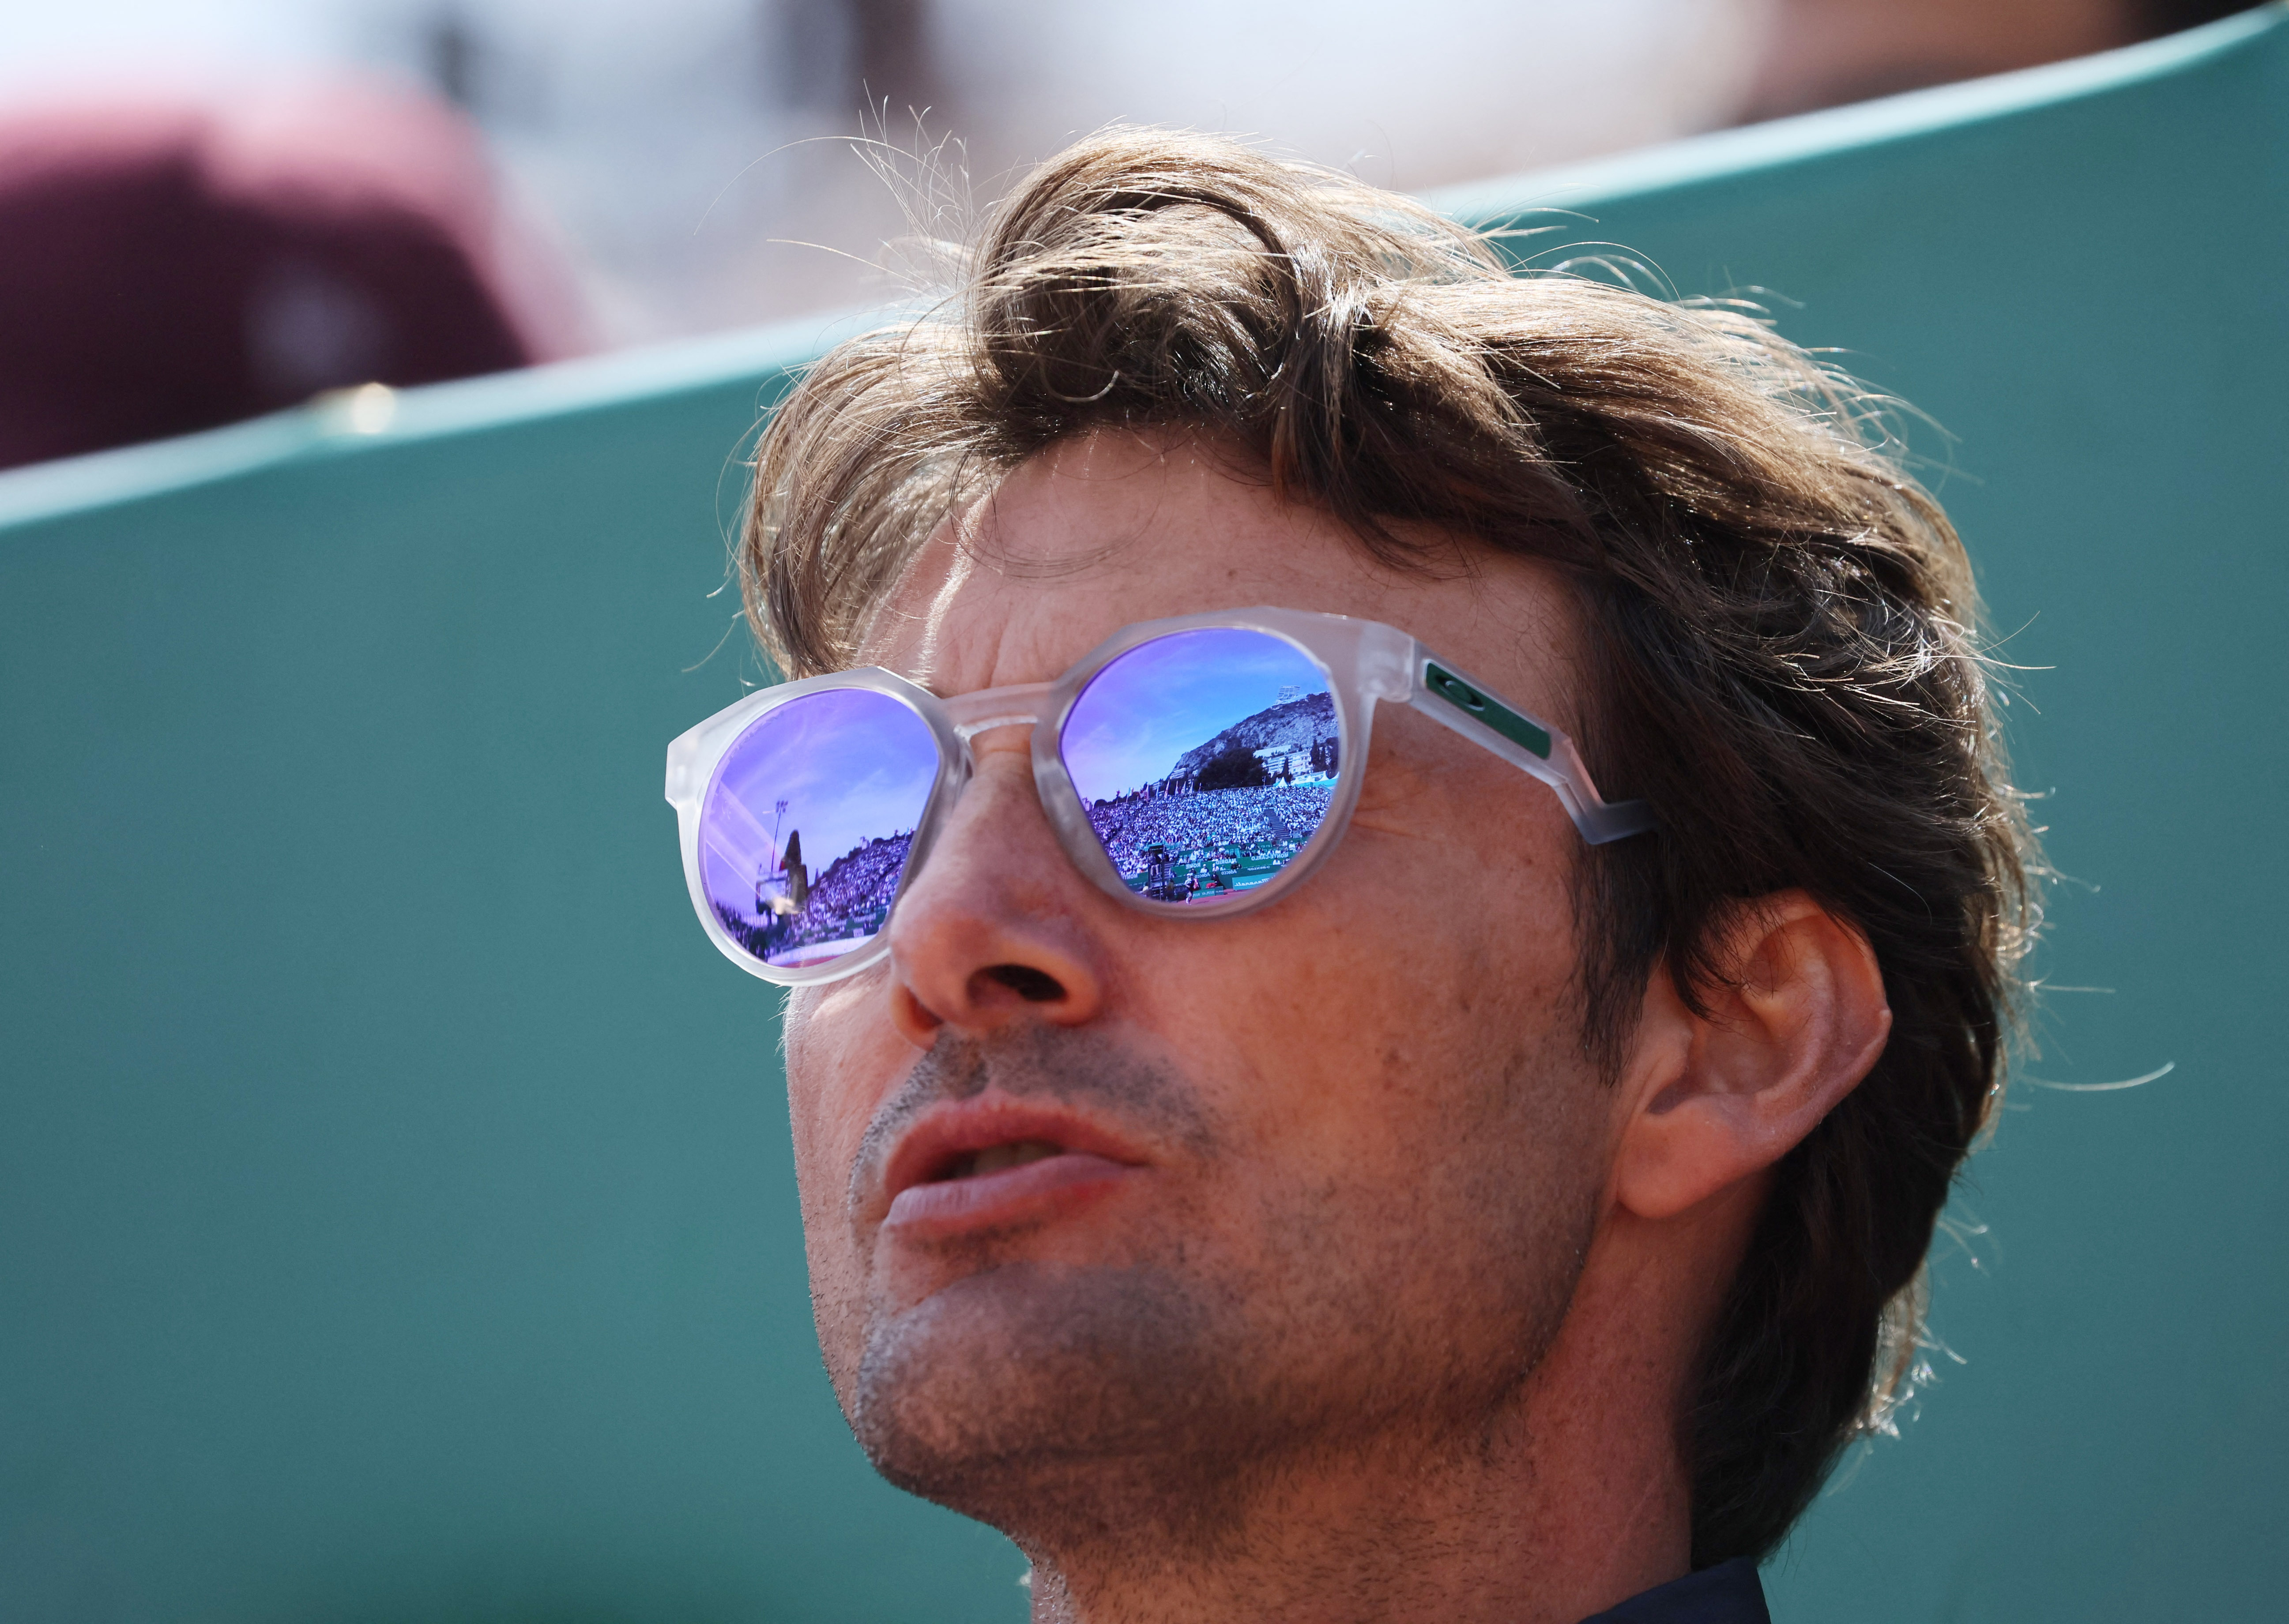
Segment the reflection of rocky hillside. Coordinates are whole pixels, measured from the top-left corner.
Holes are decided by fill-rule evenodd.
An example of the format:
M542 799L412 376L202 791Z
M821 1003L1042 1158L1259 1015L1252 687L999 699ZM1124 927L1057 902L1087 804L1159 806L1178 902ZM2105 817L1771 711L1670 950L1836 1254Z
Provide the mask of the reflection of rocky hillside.
M1336 737L1337 727L1331 693L1320 692L1261 711L1242 720L1179 758L1173 771L1182 775L1197 774L1210 760L1234 744L1252 752L1276 745L1293 750L1308 750L1318 741Z

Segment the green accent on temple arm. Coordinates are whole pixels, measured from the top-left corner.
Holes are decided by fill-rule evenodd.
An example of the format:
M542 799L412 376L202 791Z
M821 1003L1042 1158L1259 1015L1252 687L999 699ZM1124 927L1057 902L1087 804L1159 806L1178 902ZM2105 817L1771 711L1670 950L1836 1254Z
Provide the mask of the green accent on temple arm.
M1538 757L1548 760L1551 750L1551 737L1545 729L1454 675L1433 661L1424 662L1424 684L1426 690L1456 707Z

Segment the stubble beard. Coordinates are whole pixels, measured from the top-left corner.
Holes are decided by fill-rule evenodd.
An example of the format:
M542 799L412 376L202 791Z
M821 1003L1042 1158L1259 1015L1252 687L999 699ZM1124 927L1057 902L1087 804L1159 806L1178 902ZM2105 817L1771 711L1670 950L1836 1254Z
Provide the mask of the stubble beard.
M1389 1450L1396 1435L1427 1451L1478 1452L1563 1320L1590 1227L1587 1207L1519 1225L1518 1252L1488 1281L1495 1333L1457 1347L1450 1323L1408 1317L1389 1286L1440 1215L1431 1195L1376 1214L1344 1201L1296 1201L1256 1215L1269 1264L1256 1278L1216 1250L1208 1214L1169 1210L1121 1262L1081 1269L995 1256L991 1238L977 1244L977 1269L909 1308L869 1302L862 1351L845 1405L854 1431L876 1469L894 1485L1001 1529L1033 1555L1110 1544L1153 1549L1171 1564L1231 1552L1251 1502L1281 1493L1281 1480ZM1208 1164L1220 1153L1217 1129L1183 1079L1094 1034L1036 1030L992 1048L944 1038L876 1121L885 1135L923 1104L997 1084L1011 1094L1097 1103L1181 1133L1193 1158ZM1472 1190L1479 1201L1516 1191Z

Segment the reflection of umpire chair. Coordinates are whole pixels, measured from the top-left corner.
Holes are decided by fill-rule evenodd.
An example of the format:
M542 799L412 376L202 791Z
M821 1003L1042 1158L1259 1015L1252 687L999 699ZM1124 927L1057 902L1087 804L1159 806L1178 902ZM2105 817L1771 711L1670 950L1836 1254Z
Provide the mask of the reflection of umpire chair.
M1173 864L1166 844L1155 843L1144 848L1144 895L1156 900L1169 901L1184 900L1183 889L1172 881Z
M809 894L808 873L802 856L799 832L790 832L785 854L784 863L786 878L786 899L789 912L801 912L806 905Z
M766 886L773 872L759 864L756 884L755 911L759 919L770 914L786 916L801 912L808 903L809 887L807 871L802 858L799 831L789 834L780 872L785 876L786 888L784 896L767 896Z

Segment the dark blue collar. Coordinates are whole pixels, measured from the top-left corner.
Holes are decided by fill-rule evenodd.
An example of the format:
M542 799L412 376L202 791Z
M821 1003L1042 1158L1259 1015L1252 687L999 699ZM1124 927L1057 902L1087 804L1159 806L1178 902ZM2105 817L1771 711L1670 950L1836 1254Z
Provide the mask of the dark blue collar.
M1771 1624L1755 1562L1743 1557L1705 1569L1639 1595L1585 1620L1583 1624Z

